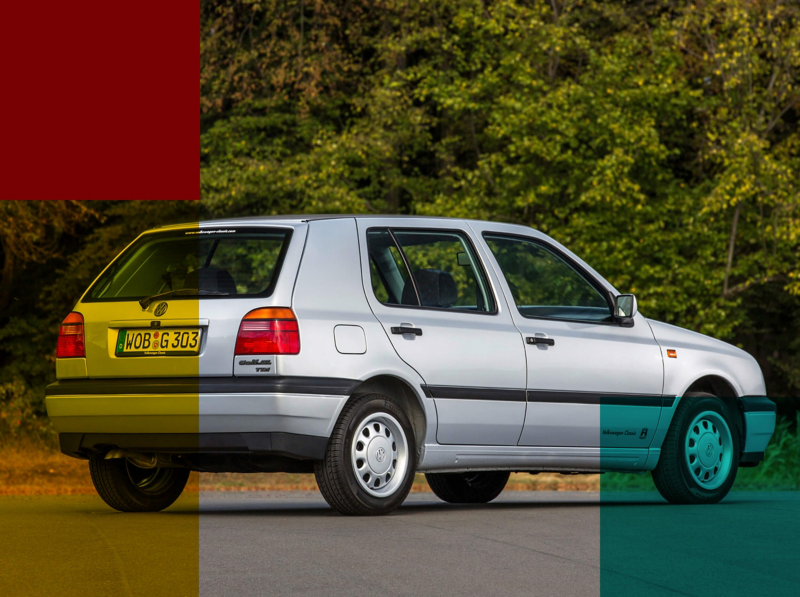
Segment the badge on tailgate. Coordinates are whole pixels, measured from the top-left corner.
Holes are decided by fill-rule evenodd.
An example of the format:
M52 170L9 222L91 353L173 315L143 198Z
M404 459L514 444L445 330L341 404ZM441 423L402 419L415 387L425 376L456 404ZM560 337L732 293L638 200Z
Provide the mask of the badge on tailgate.
M260 375L275 375L275 357L270 355L266 356L246 357L236 357L235 361L234 374L237 376Z

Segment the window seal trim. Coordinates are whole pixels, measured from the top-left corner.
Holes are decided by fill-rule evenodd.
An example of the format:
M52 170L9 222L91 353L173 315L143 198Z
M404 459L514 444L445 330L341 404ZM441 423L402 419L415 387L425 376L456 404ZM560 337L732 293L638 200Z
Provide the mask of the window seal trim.
M255 234L273 231L284 232L285 238L277 259L270 284L261 292L256 294L230 295L177 296L169 297L168 301L181 300L220 300L266 298L274 294L294 232L294 228L262 227L247 226L236 230L244 234ZM142 241L148 240L154 236L161 234L166 236L171 233L175 233L200 230L225 230L231 227L206 227L201 228L184 228L148 231L140 236L116 256L85 292L79 303L98 303L135 302L145 297L132 297L98 298L91 297L91 293L100 282L102 277L106 270L114 265L126 253L132 250Z
M553 253L578 272L594 288L605 297L612 321L603 321L530 316L523 314L519 309L512 293L511 300L517 313L522 317L529 320L553 321L624 327L614 315L613 302L613 294L598 280L580 264L556 247L545 240L518 234L484 230L481 234L484 242L488 245L487 236L501 237L529 242L540 246ZM508 283L506 275L493 252L489 246L489 251L496 262L504 279Z
M370 281L370 286L374 298L380 305L390 308L420 310L448 313L488 316L499 316L498 300L491 286L490 279L487 273L485 264L477 250L475 244L467 231L460 228L401 227L383 226L374 226L366 229L365 234L367 257L369 257L369 242L368 235L370 231L377 231L384 230L388 231L400 252L416 291L416 281L401 246L394 236L394 231L405 232L432 232L456 234L464 238L472 251L480 268L481 274L494 304L494 311L476 311L448 308L421 306L421 298L417 294L420 305L398 305L381 302L377 297Z
M412 282L412 285L418 302L418 306L422 307L423 305L415 277L406 255L399 242L396 238L391 228L387 228L387 231L399 252ZM366 240L369 247L369 239ZM374 294L374 287L373 292Z

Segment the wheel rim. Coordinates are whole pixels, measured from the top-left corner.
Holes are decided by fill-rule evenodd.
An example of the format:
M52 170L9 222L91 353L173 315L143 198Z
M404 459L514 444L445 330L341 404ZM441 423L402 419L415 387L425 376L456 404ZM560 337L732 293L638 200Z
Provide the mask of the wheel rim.
M384 498L393 495L402 484L406 476L408 467L408 446L406 436L399 422L388 413L374 413L364 418L358 425L352 440L351 453L351 462L356 479L362 489L372 496Z
M692 479L703 489L712 490L722 485L728 477L732 466L733 454L733 441L731 432L724 418L719 414L713 411L706 411L696 416L689 427L685 441L685 458Z
M156 495L161 493L169 487L172 481L174 469L159 467L148 469L136 466L126 460L126 469L130 480L139 490L148 495Z

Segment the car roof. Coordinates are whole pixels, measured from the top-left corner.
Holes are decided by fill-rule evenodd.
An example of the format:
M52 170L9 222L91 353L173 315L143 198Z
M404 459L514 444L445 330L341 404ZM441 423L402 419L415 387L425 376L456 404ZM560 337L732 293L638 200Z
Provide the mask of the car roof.
M200 222L200 226L211 226L237 224L280 223L301 223L324 220L339 219L357 219L361 220L376 219L424 220L442 220L476 222L500 224L508 226L518 226L527 230L533 230L529 227L521 224L463 218L455 218L436 216L404 215L390 214L291 214L288 215L252 216L204 220ZM198 225L197 221L162 226L157 229L179 228Z

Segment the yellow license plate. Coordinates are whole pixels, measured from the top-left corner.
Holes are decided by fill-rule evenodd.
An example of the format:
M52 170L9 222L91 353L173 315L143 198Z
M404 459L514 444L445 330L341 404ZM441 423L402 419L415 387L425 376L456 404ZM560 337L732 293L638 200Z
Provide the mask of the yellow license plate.
M188 328L169 328L165 329L120 330L115 351L117 356L168 356L195 355L199 353L201 338L201 330Z

